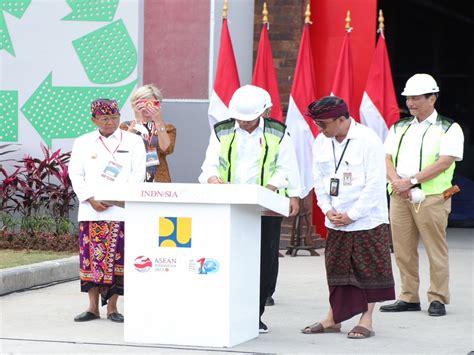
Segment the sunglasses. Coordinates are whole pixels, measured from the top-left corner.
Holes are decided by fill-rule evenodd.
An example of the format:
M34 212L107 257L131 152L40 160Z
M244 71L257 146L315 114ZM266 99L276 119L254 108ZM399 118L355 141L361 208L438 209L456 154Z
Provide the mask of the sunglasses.
M158 108L160 107L160 101L152 99L140 99L134 102L135 106L143 103L145 108L149 108L153 107Z

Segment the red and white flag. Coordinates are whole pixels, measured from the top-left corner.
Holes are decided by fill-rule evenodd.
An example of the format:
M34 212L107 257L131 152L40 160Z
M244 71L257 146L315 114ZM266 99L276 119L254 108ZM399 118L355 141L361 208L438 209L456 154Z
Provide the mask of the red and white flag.
M390 64L383 31L381 31L369 71L366 87L364 92L360 108L360 112L361 122L374 130L383 141L384 141L390 127L399 120L400 113L394 88Z
M358 120L358 110L356 109L354 97L354 87L353 66L350 37L351 29L347 29L343 42L339 58L335 73L335 77L332 86L331 95L337 96L343 99L346 103L349 109L349 114L357 120Z
M297 60L292 89L290 95L288 110L286 120L287 129L292 139L295 149L299 167L301 180L301 185L303 189L301 198L305 197L313 189L312 162L312 146L318 130L312 119L305 115L308 105L316 100L316 90L315 77L309 29L309 23L304 26Z
M262 27L257 55L251 84L262 88L269 92L273 105L270 113L270 117L283 122L283 116L279 92L277 78L274 65L271 47L268 31L268 24L264 23Z
M229 102L233 94L240 86L240 82L232 44L226 18L224 18L222 24L219 53L214 83L214 88L210 98L208 113L210 127L212 132L215 123L229 118L228 108Z

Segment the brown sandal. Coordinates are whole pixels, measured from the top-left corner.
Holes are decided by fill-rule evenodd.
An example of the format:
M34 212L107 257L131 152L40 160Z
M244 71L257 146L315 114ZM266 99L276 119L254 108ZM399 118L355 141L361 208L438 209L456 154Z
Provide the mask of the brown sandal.
M341 326L334 326L325 328L320 322L317 322L313 324L308 326L307 325L304 329L300 329L303 334L310 334L329 333L337 333L341 331Z
M368 329L362 326L358 325L357 324L347 335L347 337L351 339L365 339L375 335L375 332ZM362 335L349 335L352 333L357 333Z

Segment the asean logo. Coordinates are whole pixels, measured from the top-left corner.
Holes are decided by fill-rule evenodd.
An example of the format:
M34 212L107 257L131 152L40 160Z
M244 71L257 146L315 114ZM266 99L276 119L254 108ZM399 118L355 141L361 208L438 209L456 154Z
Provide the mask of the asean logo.
M140 272L145 272L149 271L152 266L152 262L148 257L142 256L137 256L139 257L135 258L134 265L135 269Z
M159 247L170 247L187 248L191 248L192 224L192 218L184 217L159 217Z

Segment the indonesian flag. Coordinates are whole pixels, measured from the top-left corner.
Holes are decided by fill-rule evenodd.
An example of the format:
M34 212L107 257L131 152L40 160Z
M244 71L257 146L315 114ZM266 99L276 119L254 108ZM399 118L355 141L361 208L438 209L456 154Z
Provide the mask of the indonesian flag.
M331 92L331 95L337 96L343 99L346 103L349 109L349 114L357 120L358 120L358 110L356 110L354 98L354 88L353 65L350 38L351 28L346 33L343 42L338 62L335 73L335 76Z
M395 122L399 120L400 114L395 93L389 59L384 36L383 31L381 31L370 67L365 91L364 91L360 109L361 122L374 130L383 141L385 140L388 130Z
M240 86L240 84L237 67L230 35L226 18L224 18L222 25L219 51L217 67L214 83L214 88L210 100L208 112L210 128L212 132L215 123L229 118L228 108L229 102L233 94Z
M287 129L292 139L296 152L301 179L301 185L303 190L301 198L306 197L313 187L312 164L312 146L318 130L313 121L306 114L308 105L316 100L316 92L315 77L309 29L310 24L306 24L304 27L297 60L292 89L290 95L288 110L286 120Z
M273 60L271 46L269 39L268 28L268 24L264 23L262 27L259 44L258 51L253 74L252 83L254 85L262 88L269 92L273 105L270 113L270 117L283 122L283 116L279 92L278 83Z

